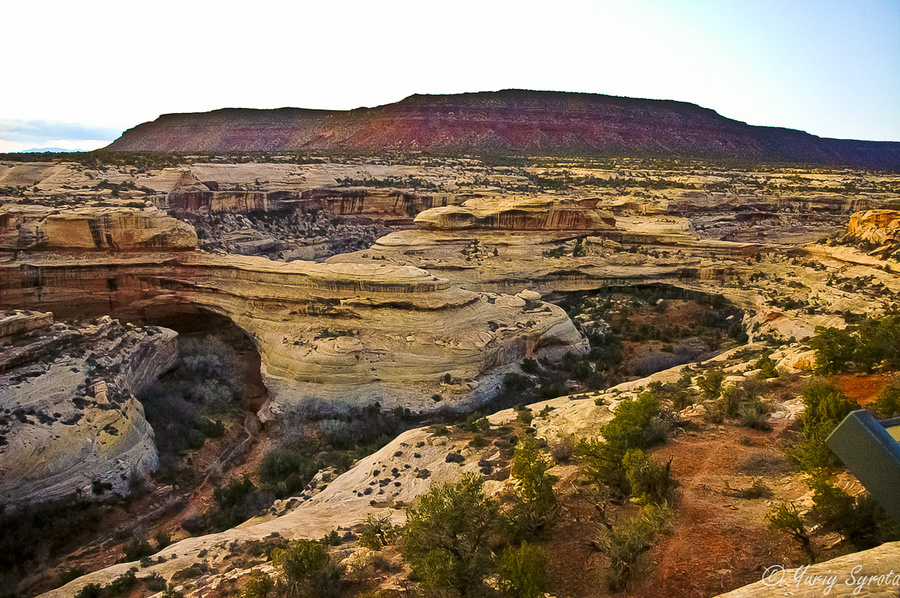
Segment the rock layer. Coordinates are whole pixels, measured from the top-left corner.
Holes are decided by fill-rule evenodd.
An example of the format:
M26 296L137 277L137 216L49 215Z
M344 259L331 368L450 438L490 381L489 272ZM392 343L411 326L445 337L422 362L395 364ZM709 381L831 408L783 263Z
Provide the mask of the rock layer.
M528 198L498 198L487 200L469 200L458 206L432 208L422 212L413 220L418 228L424 230L455 230L474 229L545 232L560 231L593 231L615 229L615 221L611 213L596 209L596 201L579 201L555 198L548 199Z
M855 213L850 218L846 237L871 243L877 245L900 242L900 212L893 210L869 210Z
M280 263L260 258L214 256L194 253L62 258L53 254L33 254L0 264L0 305L10 307L29 306L52 310L62 317L108 314L128 320L151 322L162 317L205 310L228 317L252 338L261 355L263 378L270 391L270 408L277 412L313 398L364 405L378 400L385 407L403 406L419 411L466 407L489 400L499 391L502 375L526 357L557 357L567 351L584 352L587 344L561 308L521 298L464 291L418 268L379 264L317 264L305 262Z
M194 250L197 246L197 235L190 225L169 216L155 208L141 209L123 207L101 208L57 209L41 206L0 205L0 250L103 250L128 251L153 249L173 251Z
M0 337L0 446L0 501L9 508L69 498L96 499L111 491L126 496L131 480L145 476L158 465L153 433L134 393L173 366L177 358L176 334L171 330L152 327L143 330L124 326L106 316L93 325L73 326L48 322L49 314L17 313L18 320L41 325L30 329L26 326ZM0 321L8 320L11 314L2 311Z

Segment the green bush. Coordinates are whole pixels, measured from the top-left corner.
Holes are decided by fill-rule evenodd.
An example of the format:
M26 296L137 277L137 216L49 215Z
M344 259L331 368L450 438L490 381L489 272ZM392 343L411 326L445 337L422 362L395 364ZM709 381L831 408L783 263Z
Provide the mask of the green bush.
M846 330L832 328L816 327L816 335L810 341L810 345L815 351L815 365L818 372L827 374L847 371L852 363L857 347L856 339Z
M758 375L760 379L769 379L778 377L778 373L776 371L776 363L769 355L765 355L756 362L754 367L760 370Z
M548 583L546 558L538 548L524 542L518 547L507 547L501 555L499 566L499 587L502 594L511 598L541 598L544 594Z
M900 416L900 384L895 382L885 387L879 394L872 408L876 417L884 419Z
M900 525L892 522L882 508L866 495L853 497L830 482L826 476L820 474L813 477L809 486L814 490L813 507L810 512L810 519L821 525L825 531L838 533L858 550L865 550L876 546L886 541L897 539Z
M413 574L429 588L437 591L454 590L465 596L470 595L482 587L484 578L492 568L491 544L493 532L498 521L499 508L496 502L484 494L482 478L468 473L459 482L435 487L420 498L417 506L407 510L407 521L400 551L411 567Z
M612 591L621 591L625 588L638 567L641 558L651 547L657 536L669 523L672 517L671 510L665 505L648 504L642 508L639 514L620 524L603 528L603 533L599 545L602 551L609 558L610 570L607 583Z
M810 565L816 561L816 554L813 548L809 533L797 507L792 503L778 503L766 515L768 525L771 530L786 533L796 540L801 546Z
M287 598L335 598L340 595L343 570L332 562L327 547L316 541L298 540L289 543L285 548L275 549L272 554L272 560L283 577Z
M583 440L578 445L578 453L583 458L585 474L599 484L611 486L624 494L630 493L627 477L621 462L629 449L645 449L663 439L659 435L659 428L652 424L660 413L659 401L654 392L644 392L635 399L620 403L612 420L602 427L600 434L603 439Z
M521 391L527 388L529 384L528 379L520 374L513 372L509 372L504 375L504 387L511 391Z
M102 595L102 587L98 584L87 584L80 589L74 596L74 598L100 598Z
M712 400L718 398L721 392L723 382L725 378L724 372L718 368L708 370L701 376L697 380L697 384L701 390L703 397L708 400Z
M263 572L258 570L251 571L248 581L240 595L241 598L268 598L274 595L275 585L270 576Z
M140 561L142 558L147 557L155 553L155 551L147 541L132 540L132 541L123 546L124 557L122 562Z
M800 418L802 434L797 443L791 448L790 455L803 470L812 473L820 469L833 467L839 464L838 459L825 443L825 439L848 414L859 407L848 399L839 388L822 379L811 379L801 391L805 408Z
M675 482L670 475L670 462L664 465L653 459L648 457L642 449L629 449L623 459L623 465L630 488L631 496L637 498L643 504L663 504L667 503L675 486Z
M525 437L516 445L510 472L517 482L515 503L505 516L511 538L530 538L550 523L556 512L557 500L553 485L559 479L547 473L551 465L549 460L541 451L533 437Z
M370 514L365 522L362 526L358 535L358 541L360 546L374 550L378 550L392 542L396 536L399 530L392 524L388 515L378 517L374 517Z
M536 374L538 371L538 365L536 360L532 358L525 358L521 364L521 368L524 373L529 374Z

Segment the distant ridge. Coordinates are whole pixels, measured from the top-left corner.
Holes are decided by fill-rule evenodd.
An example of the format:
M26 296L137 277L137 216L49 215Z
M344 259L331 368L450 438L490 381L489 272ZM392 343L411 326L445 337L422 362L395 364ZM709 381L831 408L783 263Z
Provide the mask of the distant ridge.
M502 153L559 156L572 155L687 158L883 168L900 171L900 142L878 142L822 138L794 129L755 126L723 117L714 111L687 102L627 98L595 94L516 90L448 95L414 95L386 106L340 111L287 108L268 110L228 108L201 113L167 114L129 130L105 149L113 151L195 152L312 151L316 150L373 154L392 150L437 153Z

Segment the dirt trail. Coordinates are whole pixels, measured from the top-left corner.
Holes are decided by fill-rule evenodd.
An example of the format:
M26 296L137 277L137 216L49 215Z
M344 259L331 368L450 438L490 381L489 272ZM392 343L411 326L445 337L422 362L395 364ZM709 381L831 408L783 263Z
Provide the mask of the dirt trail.
M758 580L765 567L781 562L784 554L793 554L793 548L785 539L767 532L765 517L772 499L745 499L733 497L729 491L751 487L754 478L761 479L770 487L776 498L795 498L807 490L801 481L791 480L780 441L785 431L783 423L769 433L732 426L677 437L655 452L655 458L665 461L671 458L673 476L679 484L675 499L676 516L671 531L662 537L650 554L652 565L649 576L638 581L629 595L649 598L663 596L682 598L699 598L717 594Z

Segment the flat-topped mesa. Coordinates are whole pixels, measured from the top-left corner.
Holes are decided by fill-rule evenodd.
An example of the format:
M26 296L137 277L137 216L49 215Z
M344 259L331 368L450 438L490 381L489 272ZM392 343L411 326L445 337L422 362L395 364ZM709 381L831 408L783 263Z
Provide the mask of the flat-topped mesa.
M855 213L850 218L846 238L855 240L864 241L880 246L900 242L900 211L890 210L869 210Z
M0 251L44 250L67 251L109 250L114 251L144 251L148 250L189 251L197 248L197 234L190 225L174 218L155 208L95 207L59 209L41 206L3 205L0 209Z
M148 252L118 256L34 254L0 263L0 306L49 308L64 317L106 314L135 321L150 322L187 313L210 312L229 318L253 340L261 356L261 373L271 398L265 412L282 412L313 398L361 406L377 401L385 407L405 407L422 412L445 408L463 409L485 402L500 392L503 375L527 357L558 358L567 351L586 352L587 344L562 309L539 301L465 291L418 268L388 264L321 264L306 262L282 263L254 257L218 256L198 253L156 254Z
M0 322L17 322L20 326L3 333L0 354L0 412L7 413L0 418L0 502L13 509L42 502L67 499L75 495L87 500L102 498L109 491L122 495L128 494L131 477L142 477L157 467L157 454L153 433L134 394L173 366L178 355L174 332L164 328L124 326L105 316L93 324L66 325L52 322L52 313L0 312Z
M596 200L577 200L553 198L516 198L471 199L458 206L439 207L423 211L413 221L420 230L457 230L478 229L504 231L585 231L590 232L615 229L615 219L608 211L596 209Z

